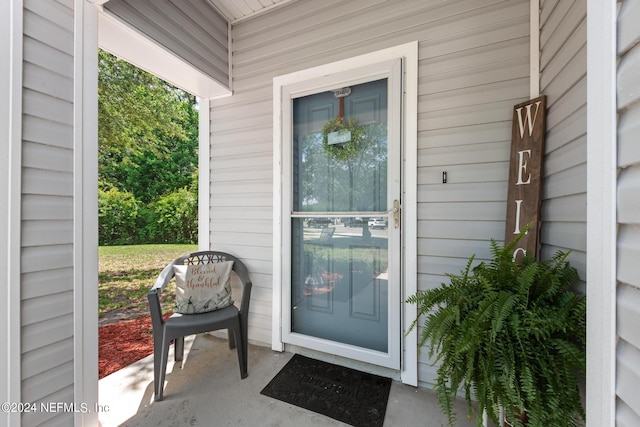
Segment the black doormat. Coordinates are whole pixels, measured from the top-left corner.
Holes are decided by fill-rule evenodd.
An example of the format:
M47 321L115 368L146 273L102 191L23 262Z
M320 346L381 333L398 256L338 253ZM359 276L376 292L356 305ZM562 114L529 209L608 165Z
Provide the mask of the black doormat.
M292 358L261 392L261 394L304 408L354 426L369 426L374 427L383 425L391 383L390 379L316 360L296 354Z

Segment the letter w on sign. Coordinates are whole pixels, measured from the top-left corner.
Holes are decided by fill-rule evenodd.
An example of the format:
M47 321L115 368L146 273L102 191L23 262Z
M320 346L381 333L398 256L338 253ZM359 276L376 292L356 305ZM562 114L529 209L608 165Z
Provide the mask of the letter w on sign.
M546 129L546 96L540 97L514 106L512 129L512 141L509 172L505 244L513 241L525 226L530 225L528 232L520 241L514 252L514 258L525 253L538 258L538 235L542 180L542 170L544 154L544 145Z

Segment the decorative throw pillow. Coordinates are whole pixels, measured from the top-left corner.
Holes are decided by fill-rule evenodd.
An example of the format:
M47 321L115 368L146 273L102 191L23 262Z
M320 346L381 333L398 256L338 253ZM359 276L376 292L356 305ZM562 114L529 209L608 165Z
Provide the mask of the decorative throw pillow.
M223 262L189 265L174 265L174 270L176 281L176 312L184 314L194 314L217 310L233 304L231 293L230 277L233 266L233 261L223 261Z

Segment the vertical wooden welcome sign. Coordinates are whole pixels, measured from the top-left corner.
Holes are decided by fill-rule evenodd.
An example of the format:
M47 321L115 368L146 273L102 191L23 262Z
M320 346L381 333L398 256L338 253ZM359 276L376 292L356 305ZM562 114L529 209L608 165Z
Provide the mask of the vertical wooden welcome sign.
M546 129L546 96L542 96L515 106L513 116L512 141L509 174L505 244L514 240L526 226L531 225L528 231L519 242L514 251L514 259L521 258L525 253L538 259L538 232L542 182L542 169L544 153L544 144Z

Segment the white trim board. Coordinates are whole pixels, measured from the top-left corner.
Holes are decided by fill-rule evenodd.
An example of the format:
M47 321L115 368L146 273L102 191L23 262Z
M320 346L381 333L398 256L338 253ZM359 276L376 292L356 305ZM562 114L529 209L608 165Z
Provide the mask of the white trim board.
M276 351L284 351L284 344L282 338L282 270L280 262L283 252L282 229L284 215L282 211L283 179L281 174L283 158L282 142L287 131L283 129L282 110L283 88L307 80L318 79L328 74L339 73L365 67L394 59L403 58L405 66L403 71L404 75L403 126L403 200L402 219L404 228L402 269L403 273L403 289L401 301L417 291L417 125L418 42L411 42L406 44L292 73L274 78L273 83L273 151L274 155L273 212L274 216L273 233L273 284L272 349ZM417 386L417 334L415 330L402 338L402 349L401 378L404 383ZM402 333L416 317L416 308L402 303Z
M197 98L198 108L199 125L198 134L199 145L198 156L198 246L199 250L210 250L210 203L209 198L211 171L210 150L210 100L206 98Z
M530 0L530 98L533 99L540 97L540 0Z
M0 337L5 344L0 352L0 401L5 402L21 402L21 324L20 301L21 279L20 271L21 261L21 186L22 150L22 102L23 82L22 78L23 64L23 0L10 1L0 4L0 50L3 60L0 66L0 131L3 135L0 139L0 149L4 152L8 167L2 169L0 182L3 188L0 192L0 264L3 276L2 280L5 297L2 303L3 320L0 327ZM7 411L0 415L0 425L19 425L21 414Z
M101 48L115 55L140 68L147 71L180 88L199 97L212 99L224 97L231 95L231 91L226 87L193 67L183 60L112 16L102 12L98 15L98 43Z
M98 101L97 8L82 0L75 0L74 43L74 124L73 128L74 166L74 195L73 199L74 211L74 312L74 394L76 402L83 402L93 409L98 402L98 323L96 314L98 310L98 197L97 193L98 179L97 165L98 161ZM74 414L74 426L93 425L98 424L98 415L94 410L86 413L79 412Z
M587 265L587 362L586 421L589 426L615 426L615 400L616 298L616 188L617 175L616 62L616 27L617 5L614 1L588 0L587 7L587 106L587 251L590 261Z

